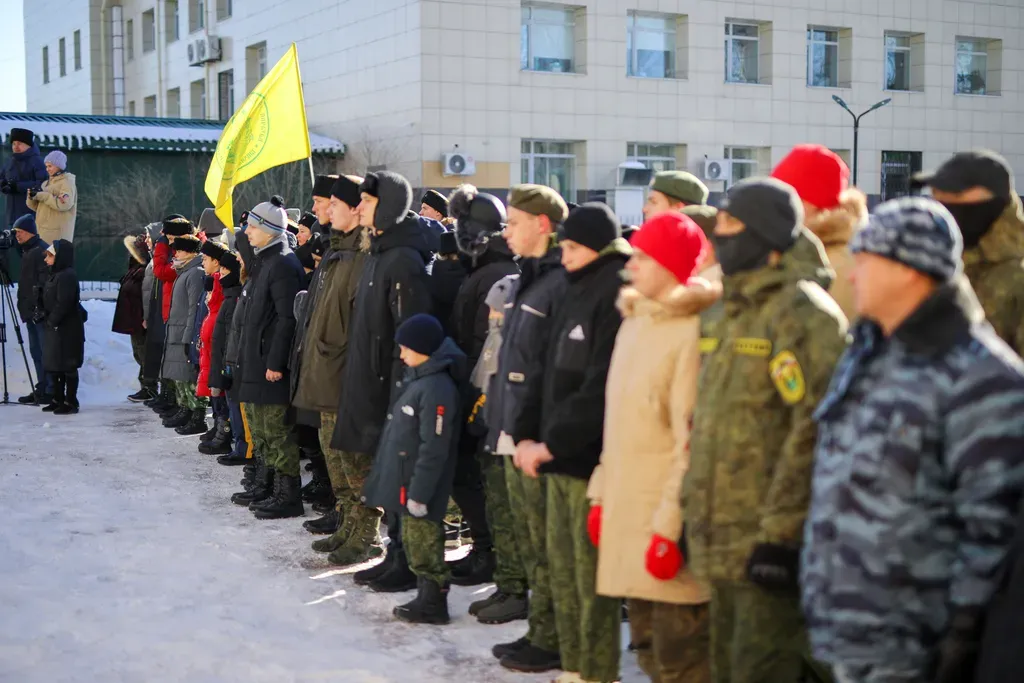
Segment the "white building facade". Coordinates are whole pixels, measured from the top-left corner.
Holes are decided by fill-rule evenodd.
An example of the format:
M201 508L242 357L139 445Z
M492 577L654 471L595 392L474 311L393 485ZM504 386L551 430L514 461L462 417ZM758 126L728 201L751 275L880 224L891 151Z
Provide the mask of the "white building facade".
M70 0L58 12L25 1L29 111L226 119L293 41L298 45L310 129L347 143L350 168L385 167L405 174L416 187L451 187L463 181L496 190L524 180L550 184L573 200L609 196L622 179L621 165L630 160L652 169L683 168L706 178L714 191L747 175L766 174L794 143L820 142L853 162L853 117L833 100L838 97L857 114L886 99L891 101L863 117L859 130L858 183L870 195L891 196L903 193L912 171L935 166L955 151L984 146L1004 153L1018 174L1024 172L1023 6L1020 0L757 0L575 0L566 3L513 0ZM473 160L472 175L445 175L445 155L456 152Z

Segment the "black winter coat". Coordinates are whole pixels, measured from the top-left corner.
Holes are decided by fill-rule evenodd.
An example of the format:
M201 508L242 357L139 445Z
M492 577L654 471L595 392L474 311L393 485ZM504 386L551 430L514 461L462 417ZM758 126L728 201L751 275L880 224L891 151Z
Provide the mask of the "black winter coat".
M371 472L364 487L362 501L368 507L380 507L393 512L407 512L406 503L411 500L428 505L427 519L440 523L446 514L457 460L456 451L462 421L460 388L467 375L466 358L449 337L429 360L415 368L406 368L397 397L386 417L386 422Z
M1020 666L1021 635L1024 631L1024 505L1018 518L1016 534L1010 547L1002 569L1003 577L998 590L991 598L984 622L979 665L972 683L1002 683L1018 679Z
M599 463L602 449L606 382L612 354L622 317L615 304L623 282L620 275L629 257L628 242L614 242L608 253L604 253L593 263L574 273L567 273L569 288L557 305L551 327L553 334L546 347L547 354L541 410L541 439L555 460L540 467L540 472L562 474L588 480Z
M166 329L166 324L162 316L163 304L163 282L155 280L151 289L147 320L145 354L143 368L143 377L149 379L162 379L161 371Z
M481 354L489 332L489 309L485 302L487 295L495 283L508 275L517 274L519 269L504 239L497 238L489 242L487 251L476 260L475 266L462 284L455 300L450 321L453 338L467 356L471 368L475 366Z
M487 423L493 432L504 431L517 443L524 440L541 441L541 404L547 359L547 345L551 335L554 308L568 287L565 271L560 262L562 249L553 247L540 259L525 259L521 262L522 274L514 283L502 328L503 341L499 357L498 371L492 381L492 390L488 397Z
M402 221L371 239L370 251L361 275L354 307L336 426L330 447L350 452L374 453L398 379L404 366L399 357L399 347L394 341L395 330L404 320L418 313L429 313L431 305L426 269L430 256L428 234L421 226L417 215L410 211Z
M43 291L43 304L46 315L43 356L43 367L46 372L70 372L81 368L84 362L84 323L81 316L79 285L73 266L74 260L74 248L71 242L62 239L55 241L56 257Z
M453 331L451 323L453 307L461 287L468 275L466 268L461 260L444 260L437 257L430 266L429 282L433 314L441 323L446 335L452 337Z
M222 289L224 298L215 323L211 347L211 362L208 383L210 387L227 391L230 398L235 399L236 393L232 388L232 382L230 377L224 375L226 363L225 359L230 328L242 288L242 284L238 284Z
M241 296L246 299L239 352L239 375L234 376L236 381L240 380L237 399L241 402L262 405L287 405L289 401L288 361L295 325L293 303L305 277L301 264L286 243L281 242L269 246L254 255L248 283ZM276 382L269 382L266 378L267 369L283 373L284 377Z
M38 236L34 236L24 244L19 245L21 256L21 267L19 275L17 299L17 307L22 320L26 323L32 322L35 311L39 303L44 285L50 276L50 269L45 262L46 251L49 245Z
M24 215L34 213L27 205L27 191L31 188L39 188L48 176L38 145L34 145L24 152L12 154L6 163L0 171L0 179L12 181L16 186L16 193L2 195L6 205L6 223L5 228L11 228L16 220Z
M129 270L121 279L113 320L112 331L116 333L130 335L141 334L145 332L143 325L143 291L142 286L146 270L146 266L133 260Z

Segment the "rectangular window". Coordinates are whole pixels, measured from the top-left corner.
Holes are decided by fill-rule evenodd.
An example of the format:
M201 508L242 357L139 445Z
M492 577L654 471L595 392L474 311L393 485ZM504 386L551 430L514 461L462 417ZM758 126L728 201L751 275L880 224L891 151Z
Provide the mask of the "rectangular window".
M990 93L989 80L989 43L994 42L983 39L957 37L956 42L956 58L955 63L956 73L955 94L984 95Z
M232 0L217 0L217 20L220 21L230 18L232 16L233 8Z
M63 37L59 39L58 49L59 57L59 73L60 77L66 76L66 41Z
M126 60L131 61L134 57L134 21L129 19L125 23L125 34L124 38L125 42L125 46Z
M246 84L247 92L251 92L265 76L267 72L267 51L266 42L246 47Z
M812 27L807 29L807 86L839 88L839 32L835 30Z
M640 163L655 172L675 170L677 162L675 145L667 144L627 143L627 160Z
M881 197L882 201L909 195L911 188L911 177L922 169L922 152L894 151L883 151L881 167Z
M179 4L178 0L167 0L165 4L165 40L168 44L176 41L180 38L179 27Z
M729 184L732 185L746 178L756 176L758 172L757 150L755 148L733 147L726 147L724 151L726 159L730 160L731 170Z
M82 66L81 37L81 30L76 30L73 34L74 67L75 71L81 70Z
M885 90L911 90L911 36L904 34L887 32L884 39L885 43Z
M205 0L189 0L189 32L192 33L205 28Z
M575 193L575 172L576 158L573 142L528 140L523 140L521 150L521 178L523 183L535 183L549 186L556 190L566 199L572 201Z
M157 117L157 99L155 95L152 95L144 98L143 108L144 107L143 115L146 117Z
M198 80L191 83L191 117L194 119L203 119L207 118L207 108L206 85L205 80Z
M167 91L166 96L166 116L173 118L181 118L181 93L180 88L175 88Z
M233 77L233 69L229 69L218 74L219 115L221 120L227 121L233 114L235 110L234 84Z
M627 17L627 75L636 77L657 78L676 78L676 68L675 61L677 45L676 40L677 18L670 16L645 14L630 11Z
M133 100L128 102L128 116L136 116L136 110L135 101Z
M726 22L725 27L725 82L744 83L759 83L759 37L760 29L759 25L748 23Z
M560 73L574 72L573 63L575 47L575 13L573 9L543 6L524 5L522 9L521 32L521 70Z
M155 10L152 9L142 13L142 48L144 54L155 50L156 36Z
M46 84L50 82L49 73L49 57L48 46L43 46L42 51L42 71L43 83Z

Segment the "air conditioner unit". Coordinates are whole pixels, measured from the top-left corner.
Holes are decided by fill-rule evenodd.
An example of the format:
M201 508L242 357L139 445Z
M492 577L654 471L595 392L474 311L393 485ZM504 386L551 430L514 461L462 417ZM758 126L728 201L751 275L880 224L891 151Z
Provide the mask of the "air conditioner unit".
M469 176L476 174L476 164L473 157L460 153L448 153L443 156L442 165L443 176Z
M704 164L703 176L706 180L713 181L728 181L731 177L731 161L723 159L705 159Z
M204 36L188 44L187 49L187 55L190 66L197 66L209 62L219 61L222 55L220 38L215 36Z

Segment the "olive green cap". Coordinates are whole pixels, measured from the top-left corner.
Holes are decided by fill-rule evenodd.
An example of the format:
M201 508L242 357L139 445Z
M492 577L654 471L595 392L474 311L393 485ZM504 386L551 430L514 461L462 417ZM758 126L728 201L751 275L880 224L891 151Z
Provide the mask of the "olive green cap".
M663 171L656 174L650 188L684 203L695 205L703 205L707 203L709 191L707 187L702 181L692 174L684 171Z
M553 189L547 186L532 184L521 184L511 188L508 197L508 206L536 216L547 215L553 224L562 224L568 216L568 207L564 199Z

